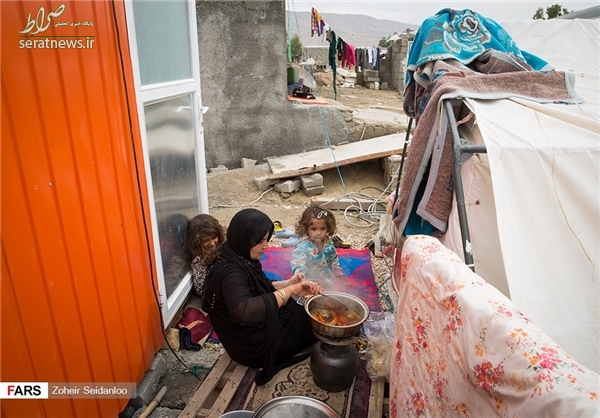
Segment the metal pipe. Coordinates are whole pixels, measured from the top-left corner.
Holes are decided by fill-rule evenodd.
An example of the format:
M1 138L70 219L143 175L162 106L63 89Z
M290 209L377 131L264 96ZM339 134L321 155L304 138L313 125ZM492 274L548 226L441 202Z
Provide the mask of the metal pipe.
M454 172L454 185L462 240L465 262L466 265L470 267L472 271L475 271L470 237L464 197L464 193L462 181L461 170L462 165L461 160L462 148L461 150L460 137L456 121L453 111L451 100L445 99L444 105L452 135L454 162L453 166Z

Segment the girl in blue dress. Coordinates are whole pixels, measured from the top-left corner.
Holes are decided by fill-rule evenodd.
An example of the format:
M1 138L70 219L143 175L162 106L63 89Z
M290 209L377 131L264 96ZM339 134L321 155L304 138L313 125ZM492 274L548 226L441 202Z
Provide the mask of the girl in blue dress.
M293 251L291 265L293 273L301 272L307 280L313 281L319 284L326 290L337 290L343 288L344 275L341 269L335 246L331 238L336 232L336 221L332 212L316 206L310 206L303 213L296 227L296 232L299 237L303 238Z

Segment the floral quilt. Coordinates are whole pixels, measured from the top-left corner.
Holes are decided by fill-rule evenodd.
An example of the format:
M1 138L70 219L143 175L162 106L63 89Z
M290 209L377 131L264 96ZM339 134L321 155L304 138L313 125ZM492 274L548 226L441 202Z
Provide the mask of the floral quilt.
M600 417L600 376L579 363L563 350L540 328L533 323L500 292L468 268L457 255L442 245L435 237L416 235L407 239L394 267L394 284L399 293L396 315L396 332L390 376L390 417L492 417Z

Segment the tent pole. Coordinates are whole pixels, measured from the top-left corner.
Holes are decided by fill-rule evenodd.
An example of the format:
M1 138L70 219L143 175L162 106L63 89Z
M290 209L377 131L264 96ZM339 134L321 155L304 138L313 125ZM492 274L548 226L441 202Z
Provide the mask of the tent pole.
M465 263L475 273L475 268L473 258L472 247L465 205L464 193L461 172L462 163L461 158L463 151L461 147L461 139L458 130L456 119L453 112L452 104L450 99L445 99L443 104L447 115L452 135L452 139L454 160L454 186L463 247ZM471 147L466 147L467 148L478 150L485 152L485 147Z
M394 199L392 207L392 213L396 205L398 199L400 182L404 164L406 156L407 150L407 146L409 139L409 137L411 130L413 118L409 118L409 120L405 138L403 148L402 156L400 166L398 172L397 182L396 186Z

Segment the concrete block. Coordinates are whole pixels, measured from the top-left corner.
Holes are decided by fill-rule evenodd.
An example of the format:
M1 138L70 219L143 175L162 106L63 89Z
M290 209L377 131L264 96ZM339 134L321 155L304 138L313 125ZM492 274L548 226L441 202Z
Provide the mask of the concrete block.
M366 77L366 81L369 82L378 82L380 81L379 77Z
M167 374L167 363L162 353L158 352L155 356L149 368L146 372L142 380L138 384L136 390L135 397L132 397L129 404L136 409L149 404L153 400L156 395L160 381Z
M274 189L276 192L283 193L292 193L297 190L301 187L301 184L300 179L295 179L293 180L288 180L281 182L277 183L274 185Z
M310 197L321 194L323 193L325 189L324 186L318 186L314 187L304 188L304 193L308 196Z
M389 87L389 83L387 82L383 82L382 84L381 82L380 89L383 90L387 90Z
M358 85L364 85L364 74L362 72L358 72L357 74L356 72L356 79L355 83Z
M384 170L384 184L388 184L393 181L397 181L397 172L401 163L402 159L402 155L391 155L383 159L382 165Z
M228 171L228 169L226 166L222 165L218 165L218 166L214 168L210 168L208 169L209 173L213 173L220 172Z
M315 173L311 175L305 175L300 177L301 184L304 189L315 187L324 185L323 184L323 176L319 173Z
M384 172L384 183L385 185L389 185L391 182L394 188L397 180L397 176L395 172L393 173Z
M156 395L161 376L153 370L149 369L145 374L142 380L138 385L136 389L136 396L130 399L130 404L136 408L136 409L149 404L153 400Z
M249 168L255 166L257 161L252 159L242 158L241 161L241 167L244 168Z
M375 90L379 90L379 82L367 82L367 87L370 89Z
M269 189L269 187L275 183L274 181L270 179L268 175L264 175L266 176L261 176L253 178L253 182L260 192L263 192Z
M155 356L150 366L150 370L152 370L159 375L160 378L164 377L166 373L167 369L166 362L163 356L159 351Z
M172 409L159 406L155 408L149 416L153 418L155 417L166 418L177 418L181 414L181 410ZM141 408L136 411L132 418L139 418L142 414L146 408Z
M372 70L366 69L362 72L364 73L364 77L378 77L379 75L379 71L375 70Z
M402 159L402 155L391 155L383 159L383 167L385 171L396 171L400 165Z

